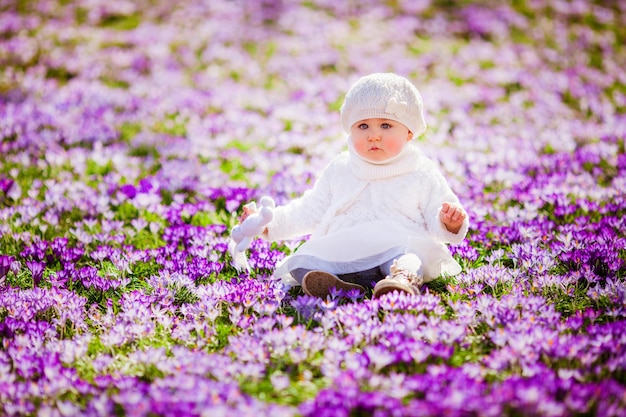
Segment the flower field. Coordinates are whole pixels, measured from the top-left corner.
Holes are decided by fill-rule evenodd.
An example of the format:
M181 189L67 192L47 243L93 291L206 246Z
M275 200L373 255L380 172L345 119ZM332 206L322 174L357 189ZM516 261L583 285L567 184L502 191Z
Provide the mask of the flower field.
M626 3L619 0L519 0L513 1L375 0L175 0L0 0L0 415L13 416L551 416L624 416L626 407ZM269 243L257 238L248 252L251 271L238 273L228 252L229 234L245 203L270 194L280 205L307 190L326 163L346 146L338 114L345 92L360 75L389 70L410 78L423 94L428 129L418 142L425 153L436 160L470 215L470 231L464 243L450 248L464 272L425 283L419 296L391 294L376 300L337 293L325 301L305 296L299 287L289 288L272 276L274 265L303 241Z

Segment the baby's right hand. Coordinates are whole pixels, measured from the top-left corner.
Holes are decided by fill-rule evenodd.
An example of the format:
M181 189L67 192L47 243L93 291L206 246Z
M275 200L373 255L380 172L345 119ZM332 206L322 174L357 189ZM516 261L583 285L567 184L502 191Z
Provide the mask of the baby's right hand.
M258 210L255 203L251 202L243 206L243 210L242 214L240 218L240 222L242 222L251 215L257 212Z

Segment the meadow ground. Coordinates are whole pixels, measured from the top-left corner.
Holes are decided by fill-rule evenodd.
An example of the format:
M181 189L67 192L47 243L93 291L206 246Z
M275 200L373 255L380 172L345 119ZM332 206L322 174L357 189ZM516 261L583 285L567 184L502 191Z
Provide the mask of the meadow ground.
M144 0L0 1L0 415L179 416L626 416L626 197L626 3L622 1L551 0L481 1L412 0L362 1ZM326 163L345 146L338 111L347 88L362 74L391 70L410 78L422 92L429 127L418 145L438 163L471 215L471 229L465 243L451 247L464 272L429 282L418 296L389 295L378 300L337 296L323 301L304 296L299 288L286 288L272 274L275 264L303 240L270 244L256 239L249 252L251 273L237 273L227 250L230 231L243 204L269 194L280 204L305 191Z

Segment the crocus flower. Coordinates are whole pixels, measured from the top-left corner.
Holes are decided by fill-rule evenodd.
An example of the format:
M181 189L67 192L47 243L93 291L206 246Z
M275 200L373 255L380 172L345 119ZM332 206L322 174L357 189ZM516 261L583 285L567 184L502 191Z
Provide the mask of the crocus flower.
M27 261L26 264L30 271L32 276L33 282L33 286L38 287L41 280L42 279L45 266L45 263L37 261Z

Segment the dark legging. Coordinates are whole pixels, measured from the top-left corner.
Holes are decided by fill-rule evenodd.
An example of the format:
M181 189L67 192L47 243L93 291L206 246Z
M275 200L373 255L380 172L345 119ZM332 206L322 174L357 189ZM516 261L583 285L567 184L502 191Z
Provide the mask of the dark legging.
M392 259L379 266L366 270L358 272L345 274L338 274L337 277L343 281L361 285L367 289L372 289L377 282L383 279L391 273L390 268L396 259L403 267L421 275L422 271L422 264L420 259L414 254L405 254ZM304 275L312 270L301 268L291 272L291 274L301 285Z

